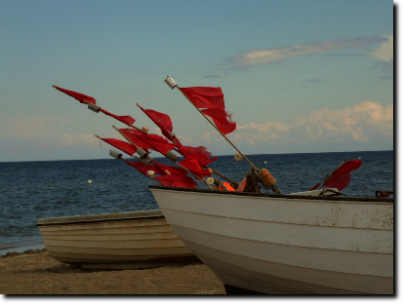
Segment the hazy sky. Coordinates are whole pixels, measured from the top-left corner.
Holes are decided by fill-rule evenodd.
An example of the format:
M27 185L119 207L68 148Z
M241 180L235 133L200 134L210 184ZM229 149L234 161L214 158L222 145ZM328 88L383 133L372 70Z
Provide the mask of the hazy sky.
M157 128L134 104L171 115L176 135L185 145L204 145L217 156L237 153L189 103L177 89L172 90L163 82L168 74L182 87L203 86L221 87L224 92L226 107L239 128L228 136L245 154L386 150L393 149L393 1L308 1L271 0L137 1L71 1L10 1L0 0L0 161L58 160L108 158L109 145L100 142L94 136L122 138L112 129L112 125L123 127L121 123L101 113L96 114L77 101L51 87L55 85L92 96L102 108L117 115L130 115L137 120L135 126L147 125L153 133Z

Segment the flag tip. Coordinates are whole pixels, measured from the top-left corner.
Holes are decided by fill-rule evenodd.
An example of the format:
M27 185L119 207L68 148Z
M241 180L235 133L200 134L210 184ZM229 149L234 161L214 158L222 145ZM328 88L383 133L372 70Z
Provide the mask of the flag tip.
M56 88L55 84L54 86L53 84L52 87Z

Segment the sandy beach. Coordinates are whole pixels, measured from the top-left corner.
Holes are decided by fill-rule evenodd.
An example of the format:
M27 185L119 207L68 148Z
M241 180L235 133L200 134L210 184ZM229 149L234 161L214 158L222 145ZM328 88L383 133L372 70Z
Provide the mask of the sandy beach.
M48 295L52 294L59 295L63 294L70 295L96 295L100 294L117 295L192 295L211 295L225 294L225 290L223 285L207 266L200 264L169 266L139 270L84 270L79 267L59 262L50 256L46 249L28 250L21 254L15 253L9 253L4 256L0 257L0 294L11 295Z

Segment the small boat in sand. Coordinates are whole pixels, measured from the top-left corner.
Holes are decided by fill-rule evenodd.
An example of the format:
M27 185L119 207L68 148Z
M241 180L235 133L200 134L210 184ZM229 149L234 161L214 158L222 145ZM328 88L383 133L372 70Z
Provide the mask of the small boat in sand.
M124 269L133 269L144 268L174 264L187 264L199 261L196 257L183 243L177 236L165 219L160 210L152 210L148 211L118 212L109 214L83 215L39 219L37 225L40 231L49 254L60 262L79 265L83 268Z
M318 196L305 196L324 193L325 189L290 195L264 194L165 187L149 186L158 204L167 220L186 246L196 254L204 264L208 266L224 284L228 293L236 293L242 291L272 294L394 294L393 215L393 198L361 198Z

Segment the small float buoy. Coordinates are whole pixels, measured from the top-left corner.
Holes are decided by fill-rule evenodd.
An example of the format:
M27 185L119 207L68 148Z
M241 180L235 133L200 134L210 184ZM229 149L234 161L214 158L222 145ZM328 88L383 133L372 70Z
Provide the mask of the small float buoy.
M92 184L92 180L88 180L88 184Z
M267 164L267 161L264 161L265 164Z

